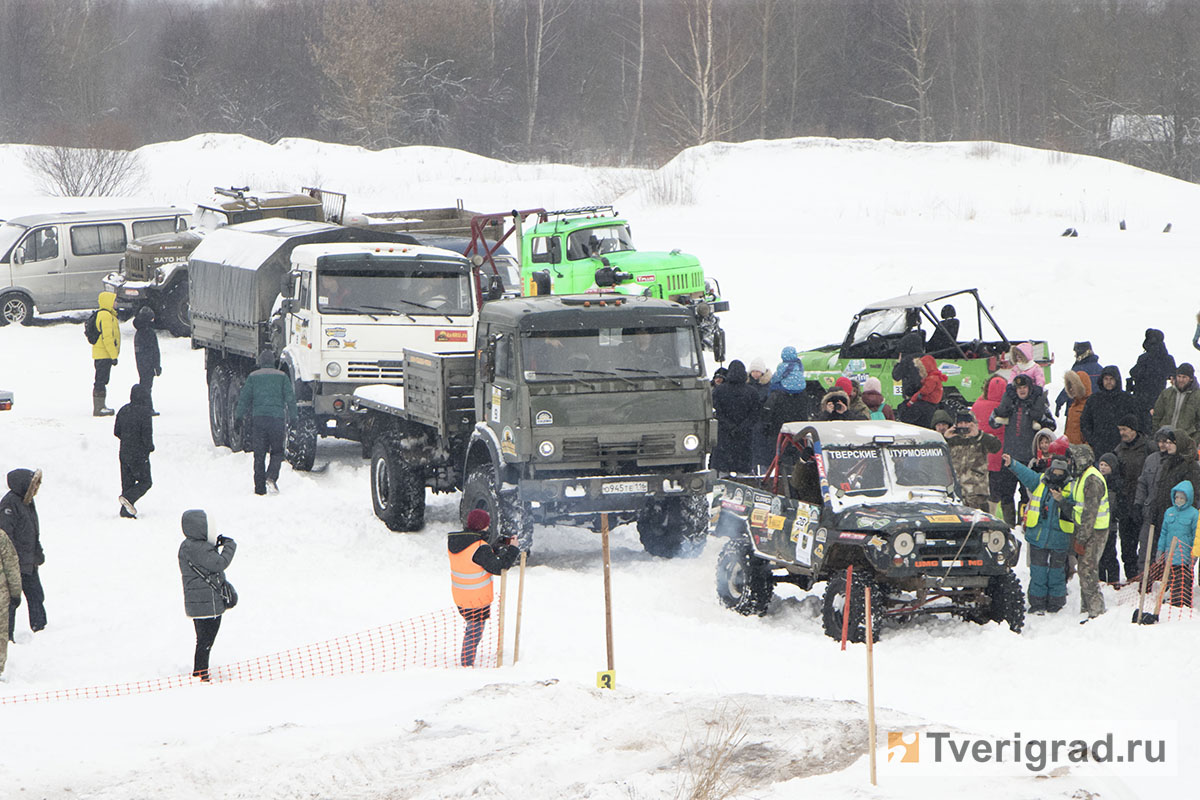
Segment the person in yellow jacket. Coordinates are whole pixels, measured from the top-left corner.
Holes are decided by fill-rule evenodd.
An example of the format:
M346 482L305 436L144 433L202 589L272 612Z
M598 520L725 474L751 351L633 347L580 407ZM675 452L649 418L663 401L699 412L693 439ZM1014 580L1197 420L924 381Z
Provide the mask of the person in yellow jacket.
M450 562L452 595L459 613L467 621L460 656L460 664L465 667L473 666L479 642L485 625L490 616L490 608L493 598L492 575L498 575L515 564L520 556L519 548L511 544L488 545L487 535L491 522L489 513L482 509L472 509L467 516L466 530L449 532L447 543Z
M106 406L106 391L112 367L116 365L120 350L120 333L118 320L114 308L116 294L105 291L98 295L98 313L96 319L99 336L97 340L92 346L92 353L95 369L95 377L93 389L93 416L109 416L115 413L113 409Z

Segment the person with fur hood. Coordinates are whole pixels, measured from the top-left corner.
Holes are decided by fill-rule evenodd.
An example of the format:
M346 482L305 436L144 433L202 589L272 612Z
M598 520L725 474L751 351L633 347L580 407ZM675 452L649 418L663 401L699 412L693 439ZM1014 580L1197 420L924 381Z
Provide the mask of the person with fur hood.
M1098 357L1093 353L1091 343L1087 341L1074 342L1075 361L1070 371L1083 371L1090 377L1093 390L1098 387L1098 383L1101 373L1101 367ZM1055 403L1055 416L1060 416L1062 407L1068 403L1070 399L1064 387L1057 397Z
M1166 384L1176 373L1176 362L1166 349L1162 330L1146 329L1143 344L1143 352L1129 372L1126 389L1132 396L1141 418L1140 430L1151 431L1167 423L1157 418L1151 427L1150 413Z
M853 414L852 418L870 419L870 411L862 400L860 383L846 376L841 376L835 382L835 387L839 388L846 393L849 399L849 411Z
M761 474L773 459L775 441L773 437L768 439L769 435L765 415L761 413L756 417L753 434L752 449L752 463L755 471ZM767 369L764 358L756 357L750 361L747 384L755 390L758 396L760 408L765 406L769 398L772 373Z
M1092 392L1091 379L1086 372L1069 370L1064 373L1065 390L1070 401L1067 410L1064 433L1068 441L1072 444L1084 444L1085 440L1080 425L1080 421Z
M1057 436L1054 431L1044 428L1036 432L1034 439L1034 455L1028 465L1032 470L1039 473L1044 472L1051 460L1057 457L1061 458L1065 456L1070 443L1065 436Z
M861 420L867 417L850 409L850 399L847 393L840 388L835 387L825 394L821 401L820 408L815 417L816 421L834 421Z
M42 481L42 471L19 468L7 473L8 492L0 499L0 534L11 540L18 557L21 589L28 603L28 616L31 630L36 633L46 627L45 593L39 577L39 567L45 563L45 555L40 540L40 522L34 498L38 492ZM21 596L17 594L10 603L8 610L8 639L13 642L17 610Z
M1013 365L1010 381L1018 375L1027 375L1039 387L1045 387L1045 375L1042 367L1036 363L1033 357L1033 343L1026 341L1011 347L1009 355Z
M867 410L867 419L892 421L896 418L893 409L885 402L882 392L881 381L876 377L872 376L867 378L863 385L862 396L863 403Z
M753 431L760 412L760 404L757 390L746 383L748 376L743 362L735 359L729 363L726 381L713 389L712 395L717 426L717 441L711 455L710 466L721 474L738 473L745 474L751 472Z
M1008 382L1003 376L995 375L989 379L984 392L971 406L971 410L976 419L981 431L996 436L1003 446L1004 428L991 425L989 418L1002 398ZM993 508L1000 503L998 484L1009 483L1009 496L1015 488L1015 481L1003 474L1002 452L988 455L989 487L990 500Z

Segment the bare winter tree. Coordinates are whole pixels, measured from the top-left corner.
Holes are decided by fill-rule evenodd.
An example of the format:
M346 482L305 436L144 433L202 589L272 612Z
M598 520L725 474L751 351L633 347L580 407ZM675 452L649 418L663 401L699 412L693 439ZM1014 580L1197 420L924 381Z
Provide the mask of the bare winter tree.
M729 24L721 25L714 11L715 0L679 0L677 5L683 13L686 24L681 42L674 47L664 46L665 55L683 81L687 91L681 93L669 92L659 105L659 112L665 129L678 146L688 146L706 143L726 136L741 126L753 113L754 105L736 101L733 90L734 83L750 63L752 50L745 39L734 39Z
M632 50L632 54L624 58L622 66L632 71L632 87L625 95L632 94L632 98L628 101L631 106L629 117L628 140L625 156L627 160L633 160L636 151L642 110L646 53L646 25L645 0L637 0L636 20L631 26L631 32L625 37Z
M27 166L41 179L44 190L50 195L72 197L118 195L130 193L143 178L143 171L136 153L126 150L114 150L98 148L78 148L62 146L36 147L26 157Z
M898 74L898 82L890 96L871 96L870 99L883 103L894 109L909 112L906 126L915 127L917 141L930 141L935 134L931 102L932 92L936 70L930 51L944 16L944 9L939 0L893 0L893 13L885 16L886 45L888 49L882 57Z
M525 148L531 148L536 124L542 71L552 60L560 45L563 29L560 19L570 10L574 0L524 0L522 6L525 16L523 29L526 66L525 74L527 111L525 130Z

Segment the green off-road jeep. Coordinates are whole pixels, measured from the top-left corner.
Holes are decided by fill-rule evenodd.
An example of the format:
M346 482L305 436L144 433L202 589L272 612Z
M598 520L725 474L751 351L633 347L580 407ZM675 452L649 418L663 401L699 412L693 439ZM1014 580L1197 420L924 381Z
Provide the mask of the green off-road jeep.
M1011 339L1004 334L988 309L980 300L977 289L920 292L870 303L855 316L842 343L824 346L800 354L811 393L818 397L843 375L861 383L872 375L880 380L885 401L894 406L902 401L901 386L892 380L892 368L898 359L900 339L907 333L917 332L925 343L926 352L934 357L947 380L944 386L944 403L965 408L982 395L991 374L1009 377L1013 366L1010 355L1013 344L1031 341L1034 362L1041 366L1049 383L1049 367L1053 360L1048 343L1040 340ZM955 305L957 315L950 331L943 326L949 321L935 314L935 306Z
M1021 546L1002 520L962 504L945 440L935 431L894 422L786 422L779 435L775 460L765 477L718 480L713 495L712 533L730 538L719 556L716 593L724 605L744 615L765 615L776 583L791 583L806 591L824 581L823 626L828 637L841 639L845 614L850 641L865 641L865 588L872 586L873 637L877 638L884 618L903 620L922 614L948 613L980 623L1004 622L1016 633L1023 627L1025 610L1022 586L1013 571Z

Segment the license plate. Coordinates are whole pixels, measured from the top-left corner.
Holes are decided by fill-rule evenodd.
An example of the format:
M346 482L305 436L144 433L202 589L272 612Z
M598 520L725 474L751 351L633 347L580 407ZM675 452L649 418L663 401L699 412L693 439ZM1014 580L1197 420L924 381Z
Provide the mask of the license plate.
M622 481L602 484L602 494L621 494L644 493L648 492L648 483L645 481Z

